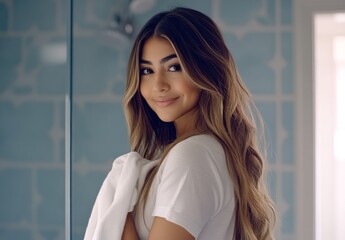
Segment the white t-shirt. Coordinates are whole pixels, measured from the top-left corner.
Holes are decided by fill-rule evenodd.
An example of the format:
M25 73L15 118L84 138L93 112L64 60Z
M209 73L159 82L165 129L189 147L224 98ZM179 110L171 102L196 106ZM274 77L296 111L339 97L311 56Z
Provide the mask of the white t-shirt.
M227 240L232 238L234 230L235 216L235 203L233 187L227 168L224 151L220 143L214 138L208 135L193 136L179 143L172 148L166 157L153 181L146 205L144 216L145 222L141 213L135 224L138 233L141 240L147 239L153 220L154 216L159 216L184 228L198 240L208 240L212 239L223 240Z

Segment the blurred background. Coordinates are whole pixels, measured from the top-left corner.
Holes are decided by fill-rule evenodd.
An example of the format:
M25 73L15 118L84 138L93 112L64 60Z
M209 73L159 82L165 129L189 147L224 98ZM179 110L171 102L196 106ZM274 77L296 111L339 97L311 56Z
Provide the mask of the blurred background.
M126 67L133 38L144 23L155 13L178 6L195 8L210 16L217 22L236 61L241 75L252 94L266 124L269 162L269 190L276 205L278 216L276 237L283 240L304 239L299 229L299 199L298 164L298 129L297 122L298 84L296 80L295 47L296 30L294 26L295 4L309 1L277 0L188 0L44 0L0 0L0 239L47 240L65 240L65 177L70 173L65 170L65 137L66 97L69 85L73 82L71 151L72 171L71 200L71 212L72 240L82 239L91 209L101 184L111 167L112 162L116 157L129 151L127 132L122 106L126 74ZM73 6L73 22L68 17L71 2ZM71 52L66 52L70 36L72 39ZM68 36L68 29L73 25L72 35Z

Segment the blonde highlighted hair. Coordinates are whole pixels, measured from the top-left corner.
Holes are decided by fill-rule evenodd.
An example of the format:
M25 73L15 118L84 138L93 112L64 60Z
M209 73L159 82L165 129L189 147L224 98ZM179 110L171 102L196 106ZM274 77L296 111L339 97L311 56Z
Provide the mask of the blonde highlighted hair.
M160 13L152 17L144 26L136 38L129 60L124 105L129 132L130 143L133 151L137 151L144 157L150 159L160 158L162 162L170 148L183 139L176 139L174 124L161 121L144 100L140 93L140 73L139 62L145 41L154 36L166 38L173 46L188 80L201 91L197 114L196 128L215 137L223 146L226 156L229 173L233 183L236 201L236 216L234 236L229 236L229 239L244 240L273 239L273 227L275 219L275 213L272 202L265 188L264 177L265 160L258 145L257 128L252 114L253 106L250 95L240 78L233 59L216 24L206 15L195 10L184 8L176 8L170 11ZM159 166L151 172L141 193L137 206L144 206L150 186Z

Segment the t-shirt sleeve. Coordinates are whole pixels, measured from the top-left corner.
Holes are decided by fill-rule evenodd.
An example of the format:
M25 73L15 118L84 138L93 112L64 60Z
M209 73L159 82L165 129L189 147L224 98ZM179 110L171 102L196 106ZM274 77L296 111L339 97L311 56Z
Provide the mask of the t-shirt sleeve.
M177 144L169 153L163 163L163 169L157 191L155 207L152 215L162 217L184 228L196 238L197 238L203 228L216 212L219 206L222 193L218 185L221 185L218 170L214 160L213 153L209 149L195 141L188 140Z

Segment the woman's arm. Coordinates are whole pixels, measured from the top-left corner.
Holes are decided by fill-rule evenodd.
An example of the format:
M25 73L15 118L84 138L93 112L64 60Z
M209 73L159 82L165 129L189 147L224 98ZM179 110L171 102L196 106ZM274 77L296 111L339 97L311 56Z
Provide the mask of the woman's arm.
M128 213L126 220L122 237L122 240L139 240L139 238L137 234L134 222L132 215L132 213Z
M160 217L154 217L154 219L150 232L148 240L163 240L161 239L168 240L177 240L175 239L182 240L195 240L195 239L187 230L180 226L169 221L164 218Z

